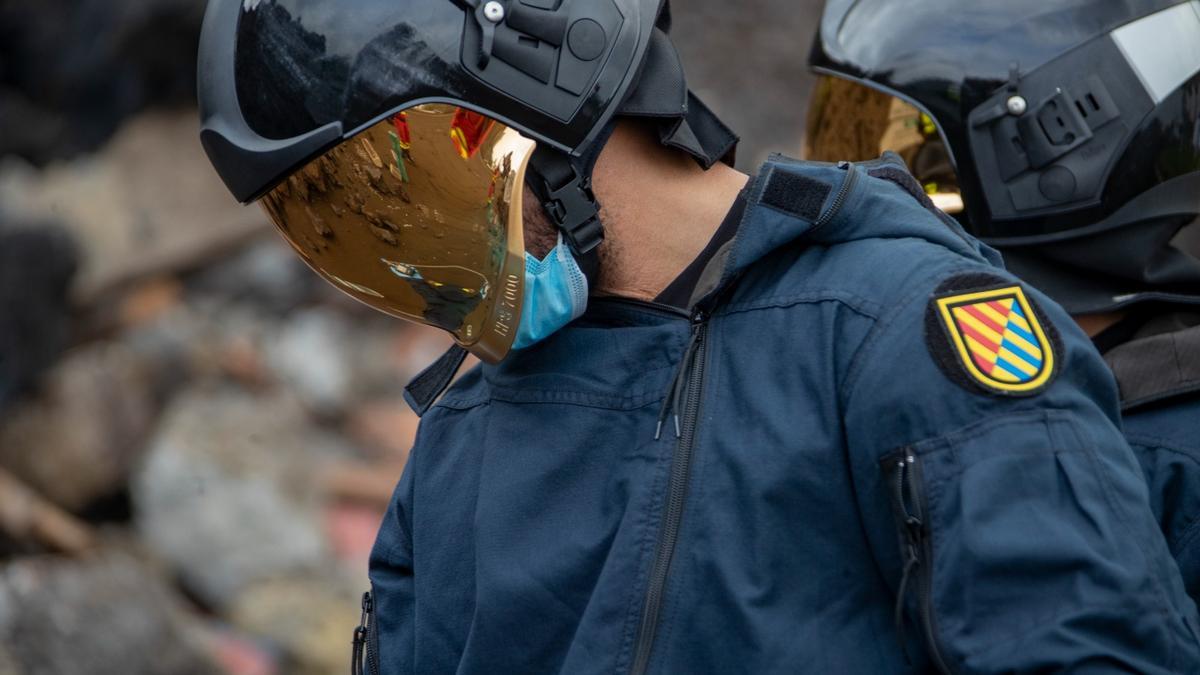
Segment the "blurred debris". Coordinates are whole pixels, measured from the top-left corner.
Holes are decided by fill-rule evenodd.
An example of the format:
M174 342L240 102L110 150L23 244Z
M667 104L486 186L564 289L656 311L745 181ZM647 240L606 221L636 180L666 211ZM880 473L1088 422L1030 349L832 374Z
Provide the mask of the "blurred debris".
M123 333L113 336L158 365L160 387L167 389L184 388L194 381L206 381L230 373L230 369L243 369L245 376L259 381L270 376L257 365L261 359L260 346L277 324L264 316L262 311L254 306L223 302L209 297L193 297L162 312L152 322L130 328ZM229 350L245 350L243 355L228 355Z
M93 545L93 535L85 524L45 500L6 471L0 469L0 531L16 544L34 544L36 549L79 556Z
M191 104L196 87L196 47L205 4L200 0L141 0L137 2L112 2L108 0L0 0L0 129L21 131L0 134L0 155L17 154L38 165L94 149L104 142L125 118L150 104Z
M358 620L358 601L362 590L332 582L328 575L299 576L270 579L253 586L240 595L230 612L234 625L247 632L264 637L276 645L284 655L282 670L290 675L326 675L345 672L348 668L350 633Z
M353 347L350 325L345 318L326 309L312 309L301 312L282 325L278 335L266 344L267 361L288 388L298 394L305 404L318 413L329 415L336 414L349 399L351 390L350 351Z
M321 528L316 476L323 458L338 454L337 441L313 428L297 400L283 393L256 398L230 387L195 389L179 396L166 414L145 461L132 486L138 527L148 546L179 571L185 584L195 595L217 610L228 606L237 595L256 582L293 573L323 569L332 557Z
M0 642L8 658L0 657L0 673L12 672L33 675L78 675L82 673L137 675L215 675L220 672L208 656L195 623L187 616L180 603L152 568L125 552L111 551L81 561L38 557L17 560L0 569Z
M143 282L134 288L121 300L117 313L121 326L134 327L149 323L177 305L181 301L182 285L176 278L161 277Z
M15 222L0 216L0 411L15 396L30 386L41 372L56 360L67 343L70 326L68 292L78 264L78 251L69 234L58 225L42 222Z
M228 629L218 629L213 631L209 639L213 656L227 675L280 675L280 666L277 651L266 648L257 640L252 639Z
M199 294L220 297L226 301L252 302L255 306L273 314L281 315L313 300L316 293L322 290L322 282L283 241L273 230L243 249L214 261L189 280L189 288Z
M355 503L371 505L381 512L387 508L404 468L402 461L392 465L365 464L344 462L328 466L322 473L321 478L323 489L328 496L336 500Z
M148 113L129 122L100 153L65 164L54 164L41 171L13 157L0 162L0 204L17 217L33 217L48 213L63 221L88 253L73 295L80 305L89 306L111 293L148 278L195 269L235 253L236 249L268 226L260 209L239 206L216 177L200 146L195 115L190 113Z
M348 423L348 432L356 441L378 452L383 458L397 460L401 465L407 460L408 454L415 440L420 419L402 398L368 401L357 406Z
M388 505L388 500L354 503L350 502L335 503L327 509L325 523L328 536L337 558L352 569L366 569L375 539ZM394 471L378 470L375 478L365 484L381 485L385 481L390 479L392 483L389 493L394 490L403 467L397 467Z
M61 507L78 513L94 501L124 489L157 414L154 365L143 355L117 343L100 343L74 350L47 374L38 396L18 403L0 422L0 464Z

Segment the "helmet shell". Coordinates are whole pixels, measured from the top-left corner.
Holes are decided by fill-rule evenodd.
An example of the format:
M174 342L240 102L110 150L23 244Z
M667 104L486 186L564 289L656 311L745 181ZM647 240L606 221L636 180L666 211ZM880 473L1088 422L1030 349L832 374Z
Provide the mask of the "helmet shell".
M393 112L422 103L452 103L484 113L550 146L578 155L615 113L636 77L661 8L661 0L506 0L506 20L494 26L485 18L482 0L210 0L200 44L199 91L203 144L219 174L239 200L252 201L308 160Z
M996 245L1057 240L1078 235L1107 220L1140 195L1174 179L1194 179L1200 168L1200 76L1193 76L1159 101L1139 88L1136 73L1123 60L1110 34L1133 21L1188 3L1181 0L1074 0L1048 3L1043 0L914 0L897 4L888 0L829 0L809 62L819 72L854 80L905 100L929 115L937 124L954 162L966 207L964 223L974 234ZM1086 92L1082 83L1095 74L1105 80L1118 107L1119 120L1104 131L1108 136L1075 154L1055 159L1024 178L1033 185L1022 192L1011 190L996 154L1001 151L998 140L987 134L982 119L1009 95L1030 86L1038 92L1026 101L1034 113L1058 85ZM1055 195L1064 169L1076 173L1079 189L1070 197L1046 200L1041 193ZM1106 58L1116 61L1106 72ZM1024 204L1019 197L1033 194Z

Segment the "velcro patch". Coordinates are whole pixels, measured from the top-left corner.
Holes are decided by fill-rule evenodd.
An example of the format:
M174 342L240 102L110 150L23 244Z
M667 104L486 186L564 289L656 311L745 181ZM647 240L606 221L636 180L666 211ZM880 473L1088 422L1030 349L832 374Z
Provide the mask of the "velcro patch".
M974 275L968 278L953 279L942 288L954 288L935 295L930 304L927 320L927 339L936 361L953 380L971 389L1012 396L1032 395L1044 390L1056 375L1061 348L1058 334L1044 319L1020 285L989 275ZM993 283L968 290L962 290L967 279L976 283L985 278Z
M832 186L812 178L784 170L774 170L771 175L760 200L761 203L802 219L815 222L819 218L825 201L832 190Z

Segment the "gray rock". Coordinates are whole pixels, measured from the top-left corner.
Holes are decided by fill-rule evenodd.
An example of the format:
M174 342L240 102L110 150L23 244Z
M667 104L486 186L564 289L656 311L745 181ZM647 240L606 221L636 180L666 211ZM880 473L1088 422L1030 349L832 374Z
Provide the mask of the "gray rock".
M280 326L279 334L265 345L267 361L281 382L301 397L305 404L320 413L331 414L341 411L349 402L352 394L351 363L351 350L355 338L345 317L324 307L296 313Z
M215 675L219 672L210 660L198 634L199 626L183 610L180 600L152 569L127 553L111 551L86 560L28 558L9 563L0 570L0 674L75 675L82 673L136 675Z
M47 374L37 396L20 402L0 421L0 465L63 508L77 513L95 501L123 490L158 413L153 366L140 354L119 343L99 343L72 351Z
M253 304L274 314L284 313L315 299L321 281L286 244L281 237L269 231L265 236L251 245L202 271L189 281L189 288L195 292Z
M195 389L180 395L169 409L133 486L136 525L148 546L177 569L188 589L219 610L251 584L269 578L326 567L332 557L323 534L315 476L322 459L338 454L337 443L311 427L300 404L285 393L258 399L237 389Z

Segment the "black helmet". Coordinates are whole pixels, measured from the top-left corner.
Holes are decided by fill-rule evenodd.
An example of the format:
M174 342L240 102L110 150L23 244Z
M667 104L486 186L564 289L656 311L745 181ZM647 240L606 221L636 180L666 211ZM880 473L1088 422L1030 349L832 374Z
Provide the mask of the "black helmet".
M199 93L203 145L219 174L239 201L258 200L305 261L340 289L383 311L448 330L463 347L492 362L507 354L521 310L524 256L521 222L521 195L525 177L585 269L594 269L603 232L590 186L591 167L616 114L655 118L663 143L688 152L706 167L730 154L737 139L688 90L676 52L666 36L670 17L663 0L210 0L200 44Z
M810 111L805 151L811 159L862 159L888 149L900 151L936 202L959 217L972 233L1003 250L1011 268L1041 286L1074 313L1107 311L1150 299L1200 305L1200 238L1190 225L1200 214L1200 0L1076 0L1048 3L1043 0L829 0L809 64L822 75Z

